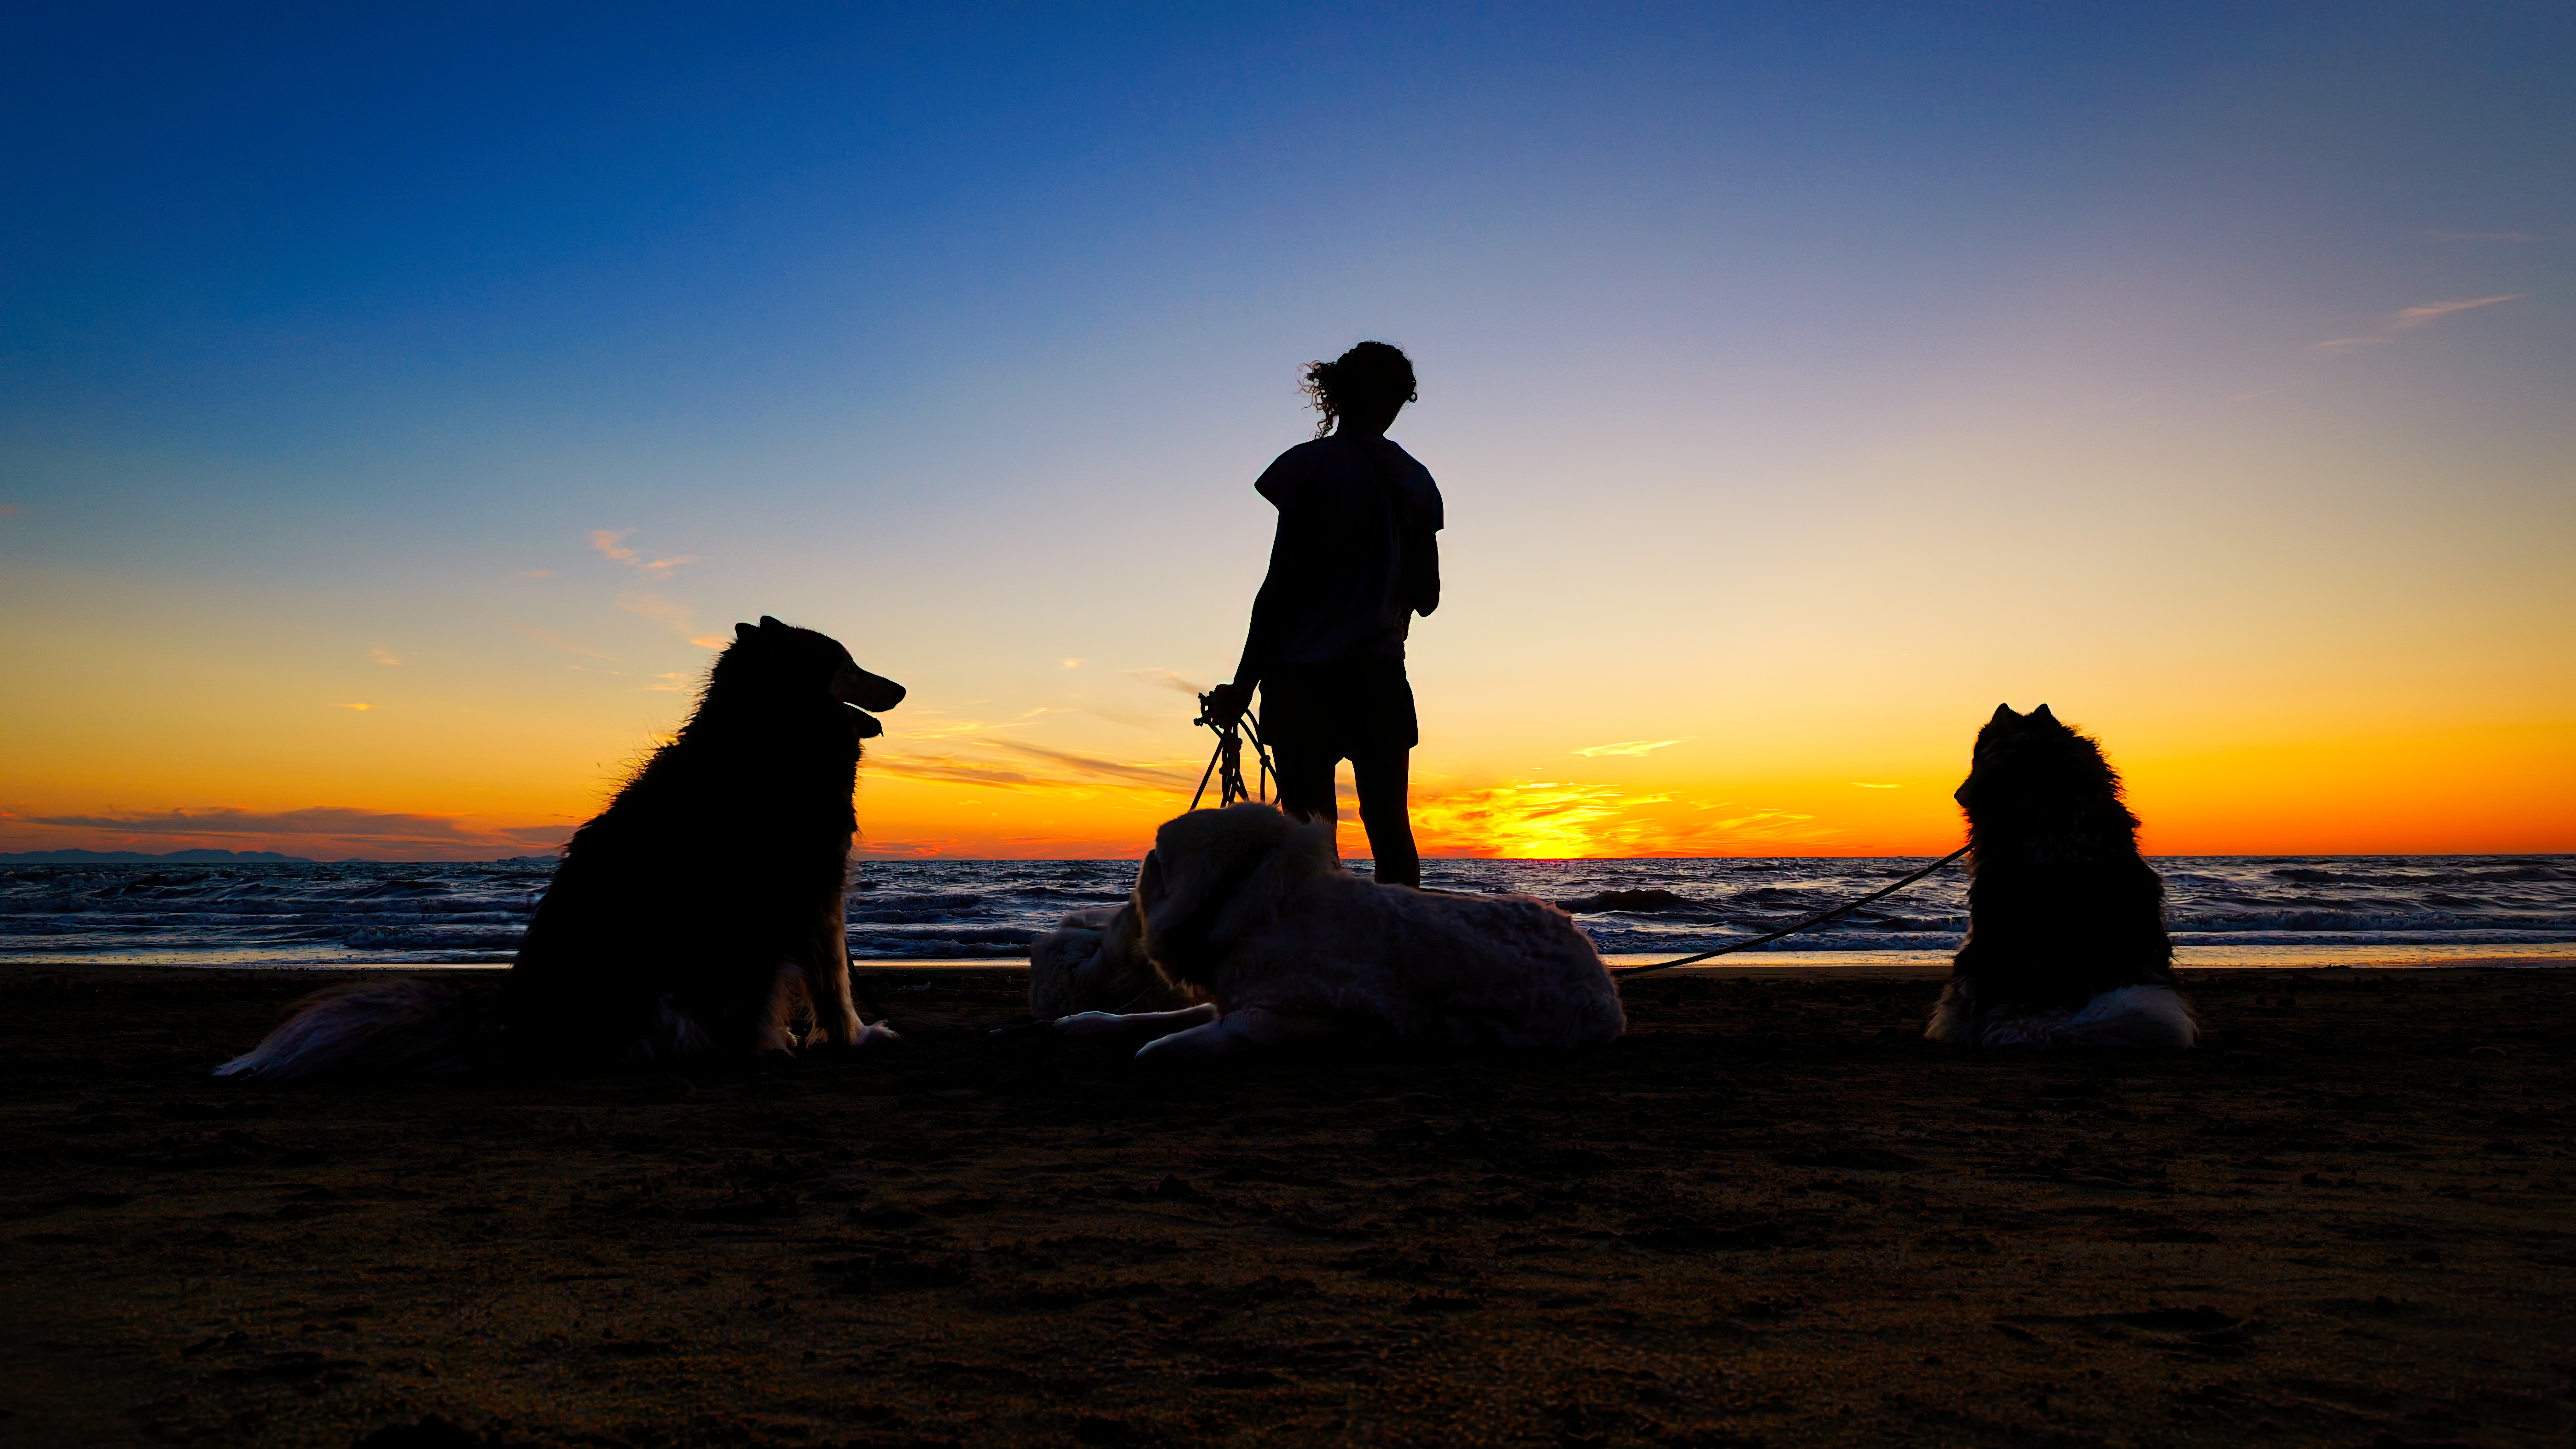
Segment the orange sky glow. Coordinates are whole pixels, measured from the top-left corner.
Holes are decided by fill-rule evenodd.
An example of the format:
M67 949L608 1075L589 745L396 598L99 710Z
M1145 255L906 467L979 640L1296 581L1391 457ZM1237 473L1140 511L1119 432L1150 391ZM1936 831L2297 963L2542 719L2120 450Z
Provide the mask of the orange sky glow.
M716 646L764 613L829 633L911 693L862 767L861 849L883 855L1133 858L1188 800L1209 752L1192 700L1233 668L1276 521L1252 481L1314 428L1299 369L1368 337L1406 348L1420 388L1391 430L1443 490L1442 608L1413 628L1413 815L1426 854L1528 857L1946 853L1973 734L2000 702L2091 729L2125 777L2153 853L2576 852L2576 230L2565 7L1890 9L1885 21L1706 6L1450 13L1440 7L1032 13L1007 26L876 6L488 44L463 20L436 62L353 64L330 28L140 32L60 6L66 62L19 88L0 365L0 851L249 849L328 859L473 859L551 851L686 714ZM394 53L431 41L384 20Z

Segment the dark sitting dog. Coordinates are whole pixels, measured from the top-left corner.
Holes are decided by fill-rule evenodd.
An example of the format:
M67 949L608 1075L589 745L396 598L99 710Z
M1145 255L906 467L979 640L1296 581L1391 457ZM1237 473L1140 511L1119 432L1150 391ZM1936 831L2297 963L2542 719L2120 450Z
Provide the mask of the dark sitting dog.
M1976 739L1971 773L1955 796L1966 811L1973 850L1969 930L1926 1034L1935 1040L1974 1045L2123 1045L2189 1047L2199 1035L2188 1003L2175 989L2171 944L2163 925L2161 880L2139 855L2136 818L2122 804L2120 780L2094 741L2057 721L2043 704L2026 716L2001 705Z
M789 1048L801 1040L856 1046L892 1038L884 1025L862 1027L850 995L843 895L855 823L851 803L862 740L883 730L864 710L893 708L903 687L862 670L832 638L765 617L720 654L694 715L570 841L497 1000L484 988L417 979L346 986L311 997L258 1047L217 1071L285 1078L353 1067L398 1071L461 1070L503 1057L531 1065L592 1064Z

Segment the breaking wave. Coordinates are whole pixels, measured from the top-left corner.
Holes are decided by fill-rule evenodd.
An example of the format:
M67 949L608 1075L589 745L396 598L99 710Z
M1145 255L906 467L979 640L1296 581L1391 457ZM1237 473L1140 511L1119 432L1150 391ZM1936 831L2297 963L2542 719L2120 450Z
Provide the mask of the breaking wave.
M553 870L549 858L459 864L281 863L14 865L0 869L0 956L27 960L220 965L506 964ZM2184 944L2373 946L2576 945L2576 857L2413 856L2409 857L2168 857L2155 862L2168 884L2170 928ZM1426 886L1453 891L1526 893L1565 905L1606 954L1686 953L1769 931L1842 903L1922 865L1923 860L1790 858L1543 861L1426 860ZM848 898L849 943L857 960L1016 959L1067 911L1123 900L1133 862L913 860L862 861ZM1772 950L1951 952L1965 929L1964 874L1954 869Z

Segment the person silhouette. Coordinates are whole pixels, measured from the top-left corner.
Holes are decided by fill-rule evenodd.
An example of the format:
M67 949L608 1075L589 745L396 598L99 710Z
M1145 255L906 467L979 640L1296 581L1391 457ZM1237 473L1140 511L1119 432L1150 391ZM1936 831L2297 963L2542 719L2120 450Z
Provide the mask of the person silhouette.
M1402 351L1386 342L1362 341L1334 361L1309 364L1303 388L1321 415L1316 437L1279 455L1254 486L1279 511L1268 571L1256 597L1236 677L1211 693L1211 719L1230 727L1259 691L1262 733L1273 755L1281 807L1295 819L1338 821L1334 776L1340 760L1350 760L1378 882L1419 888L1420 865L1407 810L1409 751L1418 741L1418 722L1404 659L1411 615L1434 613L1440 592L1436 535L1443 525L1442 498L1428 470L1385 435L1403 406L1419 399L1413 366Z

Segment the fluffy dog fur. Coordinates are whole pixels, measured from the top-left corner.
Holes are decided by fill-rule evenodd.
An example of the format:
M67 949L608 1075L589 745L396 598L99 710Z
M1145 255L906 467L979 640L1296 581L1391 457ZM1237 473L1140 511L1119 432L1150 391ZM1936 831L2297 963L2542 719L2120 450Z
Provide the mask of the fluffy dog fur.
M1157 1034L1139 1053L1139 1061L1185 1062L1291 1041L1333 1038L1407 1046L1570 1048L1610 1041L1625 1029L1618 993L1590 941L1556 908L1527 897L1450 895L1375 884L1350 875L1335 856L1330 822L1299 825L1269 806L1246 804L1186 814L1164 825L1140 870L1131 900L1144 954L1171 983L1205 993L1211 1002L1188 1011L1071 1017L1058 1024L1069 1035Z
M1168 1011L1186 1007L1197 1001L1197 993L1164 978L1144 955L1136 907L1132 901L1113 908L1096 908L1072 913L1031 948L1030 1012L1040 1022L1085 1012L1127 1013Z
M892 1037L882 1025L863 1028L850 996L843 895L855 822L851 804L861 740L883 729L863 710L893 708L903 687L862 670L834 639L765 617L720 654L693 716L569 842L498 997L444 982L402 981L345 986L309 999L255 1050L222 1066L218 1073L291 1077L356 1067L398 1071L449 1071L506 1057L530 1064L590 1064L788 1048L810 1022L810 1041L850 1047Z
M2026 716L2001 705L1976 739L1971 773L1956 794L1968 817L1972 858L1969 931L1926 1033L1933 1040L1973 1045L2083 1045L2192 1046L2199 1033L2188 1003L2174 988L2171 945L2162 918L2162 883L2136 847L2137 820L2122 804L2120 780L2093 740L2058 722L2043 704Z

